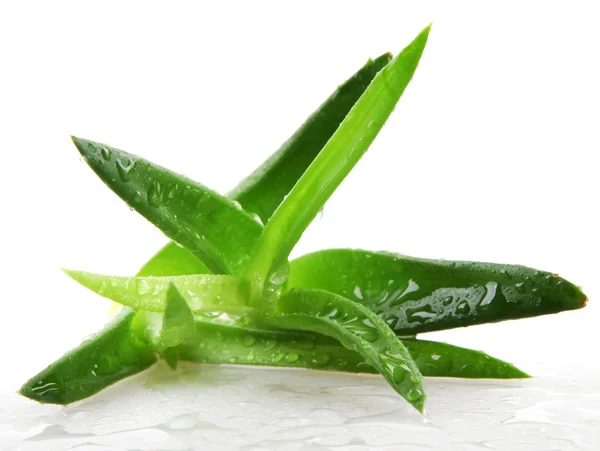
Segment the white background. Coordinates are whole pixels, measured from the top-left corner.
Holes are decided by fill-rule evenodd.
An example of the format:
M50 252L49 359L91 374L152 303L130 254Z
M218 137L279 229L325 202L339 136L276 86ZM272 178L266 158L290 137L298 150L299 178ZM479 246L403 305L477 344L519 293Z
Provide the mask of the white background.
M224 193L275 150L332 90L372 56L402 49L424 26L434 21L428 45L414 79L370 151L327 204L322 218L307 231L294 255L326 247L351 247L392 250L415 256L517 263L557 272L583 287L590 299L587 309L557 315L436 333L435 338L487 351L527 369L540 366L600 374L597 346L600 317L598 179L600 80L598 61L600 34L593 3L499 2L493 7L477 3L319 2L74 2L3 2L0 8L0 147L2 155L0 261L2 278L0 344L2 352L0 387L9 391L106 323L109 303L69 280L57 266L124 275L133 274L167 239L110 192L80 159L68 134L105 142L181 172Z

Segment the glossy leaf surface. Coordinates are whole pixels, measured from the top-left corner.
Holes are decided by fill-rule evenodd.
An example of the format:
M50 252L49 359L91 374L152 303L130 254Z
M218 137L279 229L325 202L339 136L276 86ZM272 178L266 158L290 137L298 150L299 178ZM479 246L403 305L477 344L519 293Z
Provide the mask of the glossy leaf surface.
M315 158L327 142L375 76L392 59L391 55L386 53L374 60L370 60L356 73L332 93L325 101L273 155L229 193L229 197L238 201L245 210L258 214L265 225L272 214Z
M85 341L75 349L71 351L25 383L20 390L20 394L42 403L67 404L86 398L122 379L142 371L155 363L156 359L155 355L139 337L131 331L130 326L134 313L129 311L123 313L96 336Z
M253 254L246 273L247 278L265 282L272 271L276 271L285 262L304 231L335 190L367 150L392 112L414 73L426 44L429 33L428 26L397 56L378 73L365 91L356 102L329 140L267 223Z
M69 276L87 288L105 297L125 306L138 310L144 310L152 312L165 312L168 287L172 282L182 294L191 310L195 312L212 312L216 311L236 313L244 313L250 310L247 304L247 290L245 282L238 278L233 276L205 274L178 276L154 277L126 277L110 276L80 271L65 271Z
M414 361L406 348L390 328L372 312L361 305L334 294L320 290L308 290L294 289L281 297L277 303L273 315L264 319L265 324L271 327L320 333L337 339L347 348L359 353L365 361L376 369L394 389L418 410L422 413L425 397L421 375Z
M332 249L315 252L292 261L287 287L323 289L340 295L366 306L380 317L399 335L406 335L484 323L535 316L580 308L585 305L586 297L577 286L551 273L520 266L485 263L422 259L386 253L347 249Z
M336 340L325 335L252 328L245 326L221 324L213 322L196 320L196 337L198 344L185 344L177 347L180 359L213 364L233 364L296 367L337 371L372 373L378 372L368 364L360 354L344 347ZM504 379L528 377L526 373L505 362L478 351L458 347L445 343L413 339L402 340L424 376L469 378L491 378Z
M84 159L102 180L119 196L134 209L159 228L169 237L183 246L202 261L214 273L237 274L246 263L255 241L263 227L249 214L225 197L183 176L179 175L132 154L108 146L83 139L73 137L74 142Z

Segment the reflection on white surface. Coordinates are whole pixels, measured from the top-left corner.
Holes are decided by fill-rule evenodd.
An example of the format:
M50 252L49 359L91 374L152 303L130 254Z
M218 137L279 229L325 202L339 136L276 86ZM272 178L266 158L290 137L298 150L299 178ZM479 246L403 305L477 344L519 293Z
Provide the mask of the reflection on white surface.
M176 373L161 365L114 386L91 398L66 407L38 404L15 395L0 396L0 449L31 451L74 450L82 451L119 450L303 450L448 450L452 451L499 450L521 451L576 450L600 450L600 382L592 380L574 382L562 377L540 377L522 381L426 379L428 398L426 416L422 417L402 399L378 376L345 374L303 370L184 364Z

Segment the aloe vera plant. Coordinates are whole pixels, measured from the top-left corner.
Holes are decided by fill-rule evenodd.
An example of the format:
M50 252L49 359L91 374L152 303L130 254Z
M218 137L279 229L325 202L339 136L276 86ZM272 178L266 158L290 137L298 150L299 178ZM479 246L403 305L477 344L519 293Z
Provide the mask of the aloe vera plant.
M100 143L73 137L73 141L89 167L120 197L172 239L134 277L115 277L70 270L65 272L82 285L124 306L123 311L108 327L22 385L21 394L41 402L67 404L90 396L112 383L150 367L161 357L173 368L182 360L223 364L249 364L299 367L341 371L380 373L393 388L420 412L425 404L423 376L483 378L516 378L529 376L513 366L477 351L415 338L417 333L559 312L584 307L586 298L578 287L551 273L513 265L425 260L395 254L347 249L323 250L289 262L290 252L321 208L372 143L414 75L428 39L428 26L394 59L387 53L368 63L339 87L278 151L225 197L198 183L127 152Z

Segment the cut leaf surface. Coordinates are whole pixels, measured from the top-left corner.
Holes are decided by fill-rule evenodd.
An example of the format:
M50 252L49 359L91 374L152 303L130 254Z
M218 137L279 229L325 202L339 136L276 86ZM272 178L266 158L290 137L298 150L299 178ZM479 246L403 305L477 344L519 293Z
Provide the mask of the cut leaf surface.
M428 38L429 27L427 27L397 56L379 72L355 104L318 155L301 177L266 225L253 254L246 273L248 278L266 282L270 273L277 270L285 262L304 231L335 190L369 147L393 110L413 75L416 69Z
M286 285L290 288L310 288L326 290L360 303L379 315L398 335L407 335L484 323L535 316L580 308L585 305L586 297L577 286L549 272L540 271L522 266L472 262L422 259L387 253L347 249L330 249L309 254L291 262L290 276Z
M85 160L101 179L118 195L134 209L159 228L169 237L183 246L196 256L214 273L237 274L246 263L255 241L262 231L262 226L249 214L225 197L189 179L127 152L87 140L73 137L73 141Z
M266 325L270 327L315 332L330 336L340 341L345 347L359 353L365 361L376 369L394 389L418 410L422 413L425 399L421 373L404 345L387 325L376 315L361 305L334 294L320 290L306 290L294 289L281 297L277 303L273 315L264 319Z
M236 314L247 313L252 309L247 306L247 290L246 283L239 278L233 276L219 275L195 275L156 277L126 277L110 276L80 271L64 270L68 275L82 285L99 294L120 304L139 310L144 310L152 312L164 312L166 308L166 302L168 287L172 283L176 286L193 312L224 312Z

